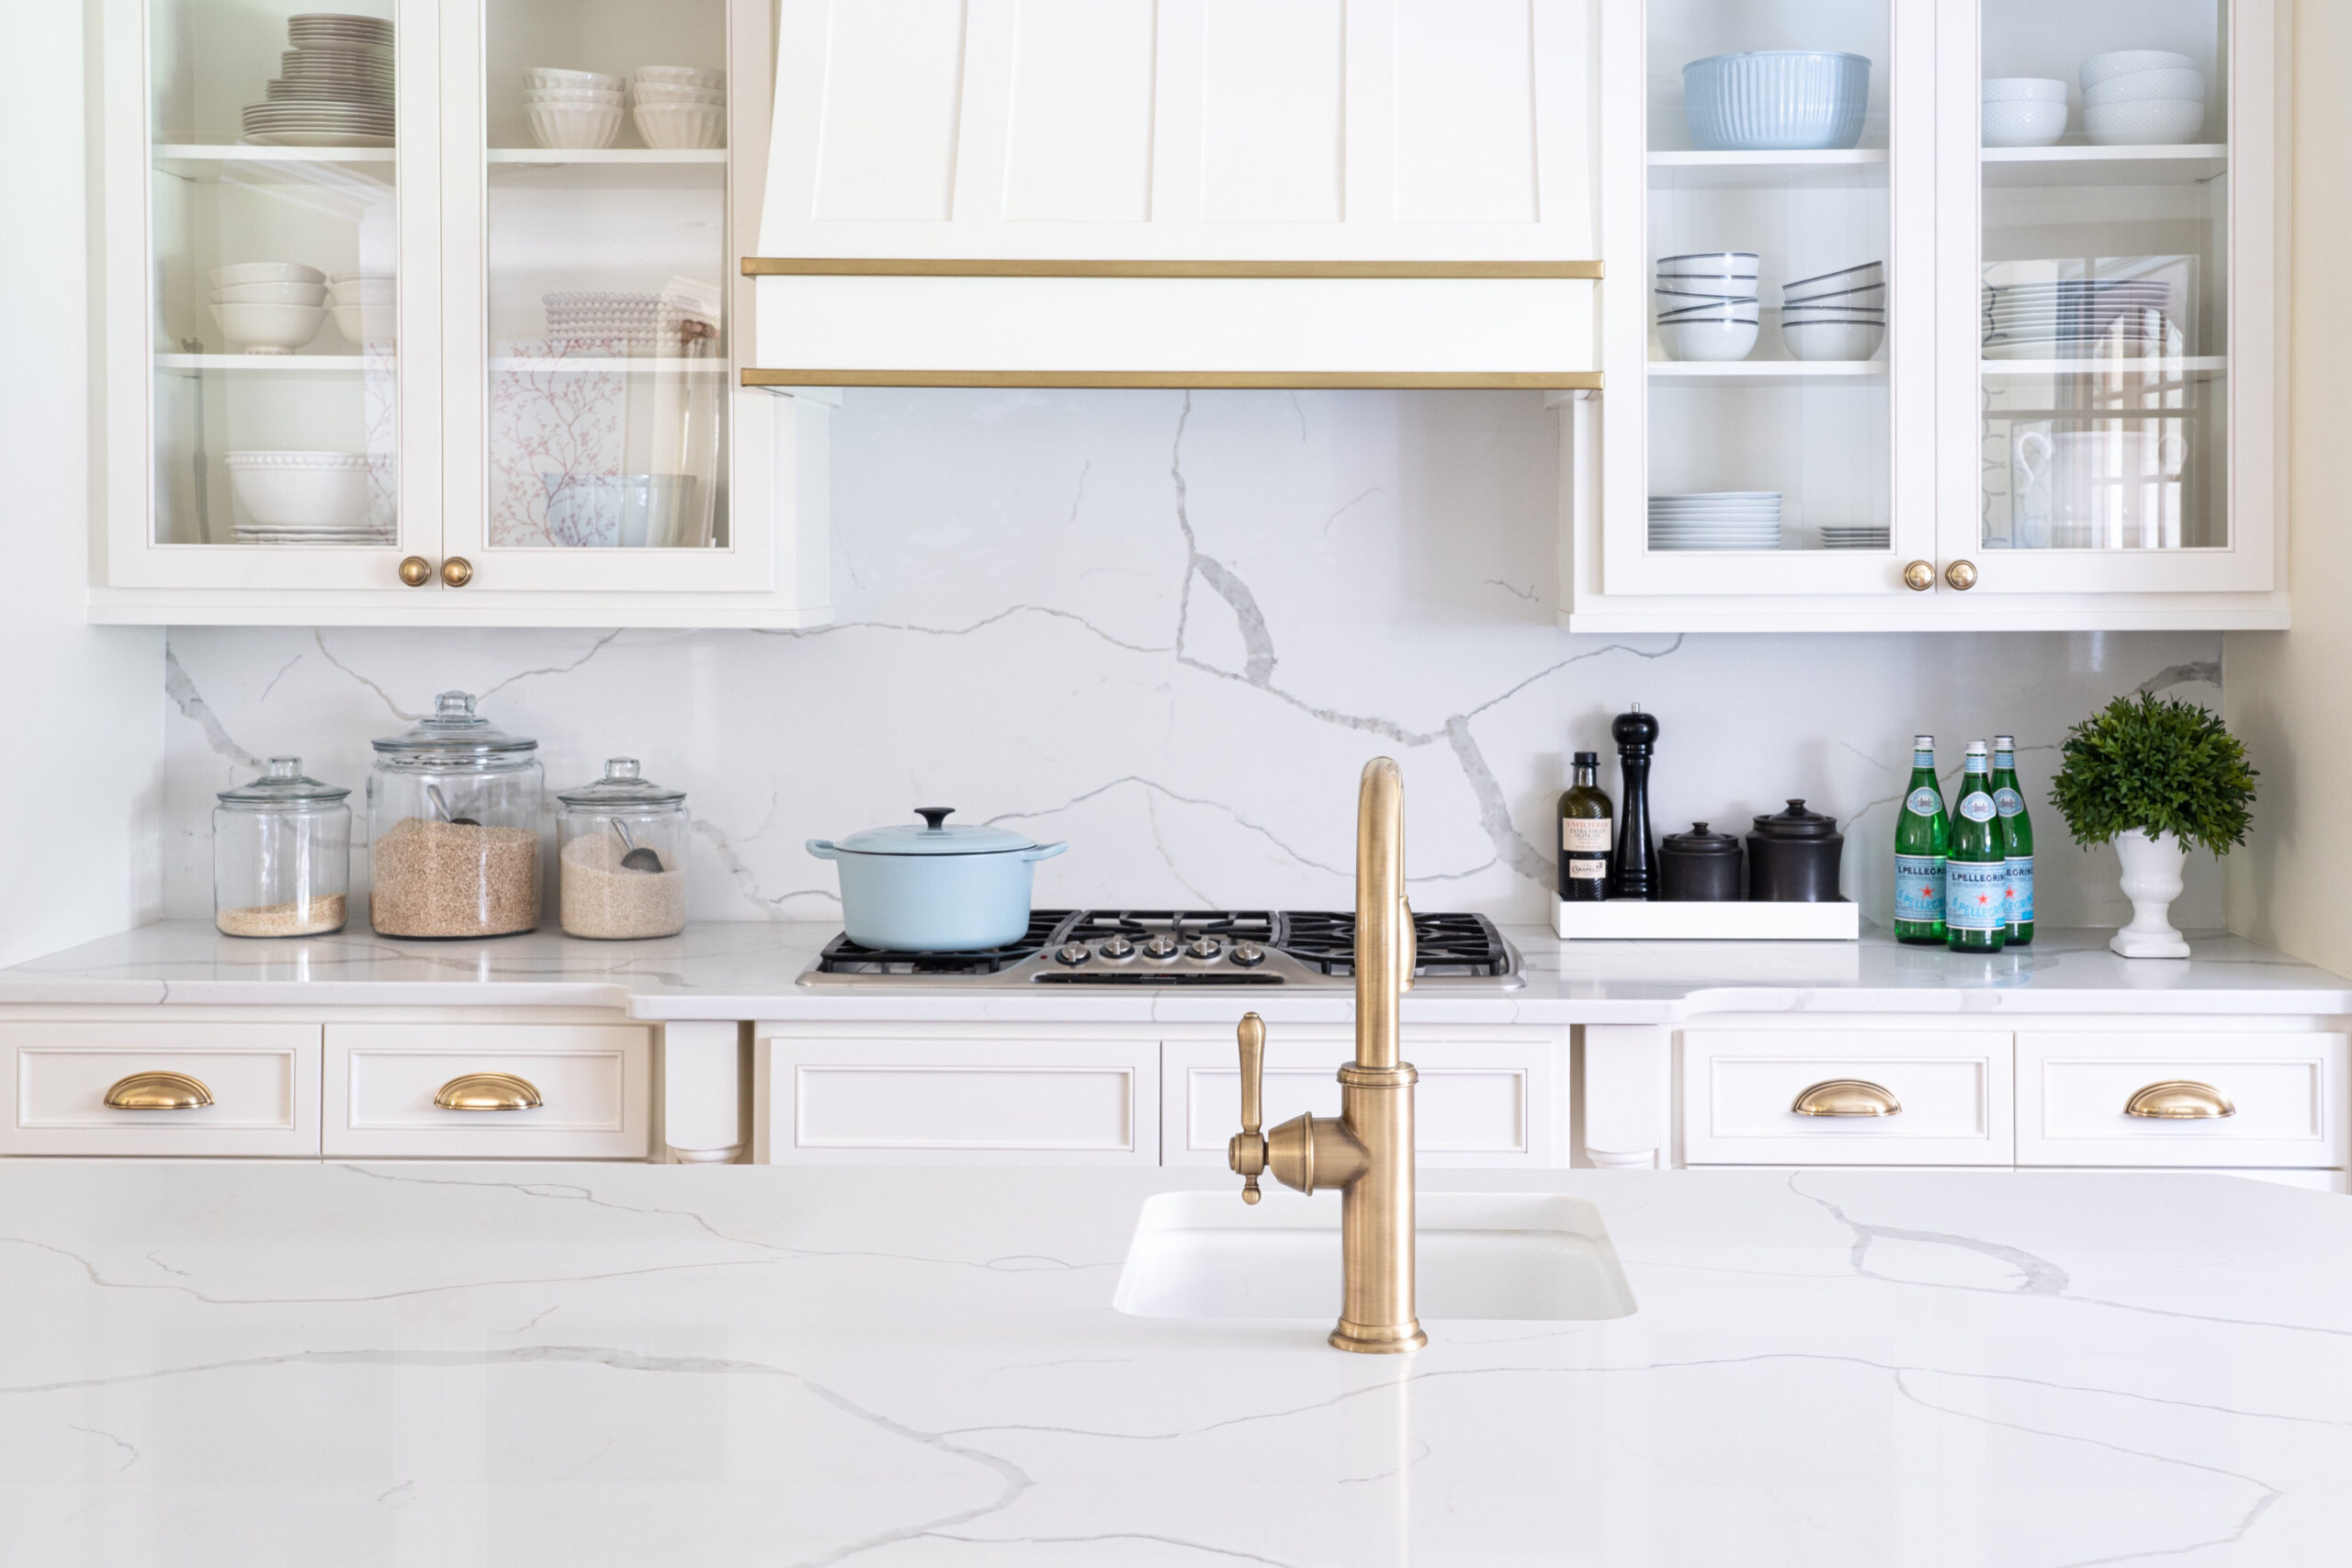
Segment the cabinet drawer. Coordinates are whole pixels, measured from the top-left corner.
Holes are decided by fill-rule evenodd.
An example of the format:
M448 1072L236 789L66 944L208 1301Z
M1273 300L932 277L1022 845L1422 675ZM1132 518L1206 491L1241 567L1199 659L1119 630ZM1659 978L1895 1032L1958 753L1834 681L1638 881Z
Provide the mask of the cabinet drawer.
M1419 1072L1415 1106L1417 1157L1430 1168L1541 1167L1555 1163L1551 1108L1558 1080L1557 1049L1548 1042L1498 1043L1408 1040L1402 1052ZM1239 1076L1237 1048L1229 1042L1168 1042L1163 1048L1163 1163L1173 1166L1227 1167L1228 1140L1239 1127ZM1264 1123L1270 1128L1303 1112L1333 1117L1340 1112L1337 1069L1352 1053L1351 1040L1308 1042L1277 1036L1269 1043L1264 1073Z
M1689 1031L1683 1034L1684 1158L1690 1164L2008 1165L2013 1159L2011 1037L2006 1032L1881 1031L1839 1032ZM1875 1116L1821 1116L1798 1113L1792 1104L1811 1087L1844 1078L1883 1087L1900 1107L1896 1113Z
M2030 1165L2336 1168L2346 1164L2345 1113L2346 1037L2341 1034L2267 1033L2135 1034L2045 1032L2018 1034L2018 1162ZM2129 1115L2125 1105L2150 1085L2184 1080L2210 1087L2234 1107L2231 1116L2177 1120Z
M318 1156L321 1029L316 1023L62 1022L0 1023L0 1055L6 1061L6 1107L0 1120L0 1153L25 1155ZM199 1084L211 1101L188 1109L119 1109L105 1103L111 1088L135 1074L179 1074Z
M390 1156L643 1159L649 1149L650 1031L639 1026L329 1024L325 1030L323 1152L338 1157ZM435 1103L436 1094L456 1080L481 1074L509 1074L537 1092L538 1106L515 1110L447 1110Z
M1151 1164L1159 1163L1158 1050L1152 1043L773 1038L762 1041L755 1055L755 1158L766 1163Z

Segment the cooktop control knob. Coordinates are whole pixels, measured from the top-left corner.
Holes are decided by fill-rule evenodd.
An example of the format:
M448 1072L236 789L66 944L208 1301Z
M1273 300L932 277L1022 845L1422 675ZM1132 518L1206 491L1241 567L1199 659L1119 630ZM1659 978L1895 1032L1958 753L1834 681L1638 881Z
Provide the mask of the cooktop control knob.
M1216 959L1222 950L1222 944L1216 937L1204 934L1188 944L1186 951L1192 958L1206 961Z
M1126 936L1114 934L1100 943L1098 950L1102 957L1108 961L1118 962L1132 959L1136 950L1135 945Z
M1238 966L1249 968L1256 967L1264 962L1266 955L1265 950L1256 942L1239 942L1234 947L1230 954L1230 962Z
M1143 946L1143 953L1147 958L1163 961L1172 959L1178 952L1178 943L1171 935L1162 932L1151 936Z
M1084 964L1091 956L1091 951L1080 942L1068 942L1057 949L1056 958L1061 964L1073 967Z

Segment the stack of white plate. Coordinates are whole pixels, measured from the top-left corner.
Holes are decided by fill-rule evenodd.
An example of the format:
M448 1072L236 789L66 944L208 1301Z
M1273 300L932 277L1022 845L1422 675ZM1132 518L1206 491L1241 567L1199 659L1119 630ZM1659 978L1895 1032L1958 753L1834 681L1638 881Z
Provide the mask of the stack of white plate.
M1985 286L1983 292L1984 357L1994 359L2051 359L2103 356L2138 358L2181 353L2179 334L2168 317L2173 284L2161 276L2044 280Z
M239 505L232 530L240 543L290 545L363 545L392 543L392 530L379 514L376 480L368 455L361 451L230 451L226 458L232 497Z
M246 107L243 112L243 141L256 143L307 146L390 146L394 141L393 24L374 17L307 13L288 18L290 50L282 55L282 75L267 83L266 102Z
M2192 142L2202 131L2206 117L2207 82L2194 59L2188 55L2150 49L2107 51L2084 61L2077 73L2085 101L2084 128L2088 141L2098 145L2152 145Z
M1649 497L1648 546L1654 551L1776 549L1780 544L1781 496L1779 492L1704 492Z
M1825 549L1835 550L1858 549L1873 550L1889 548L1891 542L1891 528L1889 525L1823 525L1819 530Z

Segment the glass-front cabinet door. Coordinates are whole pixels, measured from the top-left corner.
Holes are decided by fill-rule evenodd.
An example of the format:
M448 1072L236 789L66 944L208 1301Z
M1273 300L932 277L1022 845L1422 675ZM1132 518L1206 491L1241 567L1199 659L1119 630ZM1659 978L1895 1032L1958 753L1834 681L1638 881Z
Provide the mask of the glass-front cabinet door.
M1932 446L1914 436L1932 417L1934 42L1930 6L1920 0L1651 0L1605 11L1603 95L1638 90L1645 144L1636 180L1624 151L1603 152L1618 176L1604 180L1611 302L1604 424L1604 587L1610 594L1747 595L1902 593L1902 563L1931 547Z
M1948 589L1962 560L1978 592L2228 592L2273 586L2271 334L2268 233L2273 219L2269 0L1978 0L1973 42L1976 70L1968 81L1947 74L1953 142L1971 144L1973 169L1947 161L1954 216L1979 236L1972 276L1949 276L1946 396L1973 399L1973 428L1951 423L1940 542Z
M356 0L349 12L322 13L297 0L152 0L142 37L109 37L107 203L110 233L127 238L107 249L108 552L116 582L220 588L385 587L397 581L397 562L437 534L440 511L431 457L438 424L430 288L413 289L419 239L431 240L430 128L421 153L405 136L423 120L401 84L434 53L431 7ZM117 6L106 13L108 29L138 27L136 11ZM423 158L426 195L420 211L411 181ZM413 352L420 323L428 333L422 360Z
M481 591L757 588L767 581L765 554L742 546L733 513L730 231L738 130L755 138L759 122L731 112L748 71L736 61L728 0L481 0L477 19L446 53L445 133L453 151L447 247L449 359L471 373L450 391L453 430L467 431L465 450L450 450L447 551L469 563ZM747 65L754 101L764 93L765 60Z

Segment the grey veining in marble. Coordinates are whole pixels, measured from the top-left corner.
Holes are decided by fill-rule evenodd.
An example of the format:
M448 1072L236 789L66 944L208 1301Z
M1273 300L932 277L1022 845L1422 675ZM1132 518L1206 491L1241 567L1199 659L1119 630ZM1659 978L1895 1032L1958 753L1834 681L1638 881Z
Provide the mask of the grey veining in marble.
M207 921L168 921L0 970L0 1006L82 1005L486 1006L619 1008L643 1019L920 1020L1012 1022L1188 1021L1231 1024L1246 999L1239 991L1051 987L1030 992L928 988L822 990L794 983L837 929L818 923L698 922L676 938L619 943L571 939L550 931L481 942L401 942L357 931L301 942L224 938ZM1502 993L1415 991L1403 1000L1406 1023L1658 1023L1724 1012L2097 1013L2352 1014L2352 983L2239 937L2197 932L2188 961L2123 960L2106 950L2107 931L2042 928L2032 946L1985 958L1901 945L1876 930L1856 943L1559 942L1542 928L1508 928L1525 962L1526 986ZM1245 1002L1273 1021L1343 1022L1353 1017L1351 993L1250 990Z
M316 1562L579 1568L701 1562L782 1564L1566 1563L1627 1568L1917 1568L2199 1562L2301 1568L2342 1561L2352 1506L2352 1203L2224 1178L1817 1172L1430 1173L1432 1189L1573 1190L1599 1203L1638 1310L1596 1323L1430 1322L1430 1348L1411 1359L1351 1358L1324 1348L1321 1322L1135 1319L1108 1306L1130 1228L1148 1193L1228 1184L1198 1173L488 1166L187 1165L27 1160L1 1163L0 1511L11 1560L115 1567Z
M1607 718L1636 700L1665 719L1653 805L1666 829L1700 818L1736 826L1797 795L1849 821L1849 891L1874 919L1888 918L1892 824L1916 728L1938 732L1954 776L1969 736L2017 733L2030 786L2045 781L2064 730L2116 694L2147 685L2218 703L2219 634L1570 637L1555 629L1555 423L1537 393L855 391L833 421L833 625L800 633L175 628L167 672L166 912L209 913L211 797L268 753L300 751L318 776L358 785L373 737L403 728L445 686L475 690L499 722L542 739L551 784L583 783L621 752L692 795L691 911L701 919L834 919L833 876L801 843L907 816L920 798L1074 845L1038 872L1043 904L1348 907L1355 773L1377 751L1405 766L1415 898L1530 922L1547 918L1555 802L1573 748L1610 750ZM2041 829L2041 918L2053 924L2121 923L2112 854L2076 852L2052 818ZM2180 923L2221 923L2216 865L2196 859Z

